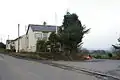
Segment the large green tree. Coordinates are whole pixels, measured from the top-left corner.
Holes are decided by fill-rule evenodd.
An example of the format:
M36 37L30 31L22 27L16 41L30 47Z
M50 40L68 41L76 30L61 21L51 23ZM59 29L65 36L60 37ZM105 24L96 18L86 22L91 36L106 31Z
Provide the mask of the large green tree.
M63 25L60 27L59 31L59 35L61 39L61 44L64 50L65 51L71 53L78 51L77 50L78 45L82 43L82 39L84 36L84 34L88 33L90 29L86 29L86 27L82 25L80 20L79 20L77 15L73 13L74 14L70 14L68 11L66 15L64 15Z

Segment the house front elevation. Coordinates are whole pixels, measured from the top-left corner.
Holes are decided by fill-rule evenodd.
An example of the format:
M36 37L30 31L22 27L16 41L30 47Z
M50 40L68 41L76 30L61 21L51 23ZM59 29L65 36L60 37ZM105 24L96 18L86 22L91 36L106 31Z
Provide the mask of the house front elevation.
M47 41L51 33L51 32L55 32L56 30L56 26L43 25L39 25L29 24L28 29L26 34L26 38L27 42L26 40L27 47L27 51L30 52L35 52L36 50L36 46L37 40L43 40Z

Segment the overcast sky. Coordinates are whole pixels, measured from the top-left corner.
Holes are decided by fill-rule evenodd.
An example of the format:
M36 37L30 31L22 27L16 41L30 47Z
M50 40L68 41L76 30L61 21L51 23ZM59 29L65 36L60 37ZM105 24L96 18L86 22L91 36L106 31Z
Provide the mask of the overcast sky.
M91 28L91 30L89 34L85 35L84 40L83 38L84 45L82 46L88 49L108 49L110 48L112 44L116 44L117 43L117 39L120 35L120 0L0 0L0 38L2 38L2 41L5 42L9 34L9 39L15 39L17 36L17 28L18 22L20 25L20 35L26 34L25 33L25 25L32 24L43 24L44 20L45 21L50 25L55 25L55 12L57 15L57 25L61 25L63 21L63 17L67 10L71 13L76 13L81 21L81 22L87 26L87 28Z

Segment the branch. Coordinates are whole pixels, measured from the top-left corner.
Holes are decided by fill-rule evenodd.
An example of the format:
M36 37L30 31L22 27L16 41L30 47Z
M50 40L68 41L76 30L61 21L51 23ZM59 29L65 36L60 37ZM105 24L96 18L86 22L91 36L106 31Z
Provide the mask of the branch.
M120 47L119 46L111 45L116 49L120 49Z

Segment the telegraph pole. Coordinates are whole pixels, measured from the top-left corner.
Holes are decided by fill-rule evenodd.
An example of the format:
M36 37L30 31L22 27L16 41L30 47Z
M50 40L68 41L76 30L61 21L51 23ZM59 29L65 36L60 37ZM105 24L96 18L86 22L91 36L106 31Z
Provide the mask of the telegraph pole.
M55 19L56 31L56 35L58 33L57 22L57 14L55 12Z
M19 52L19 47L20 43L19 38L19 32L20 24L18 24L18 54Z
M9 34L8 36L8 41L9 39Z
M27 31L27 26L25 24L25 34Z

